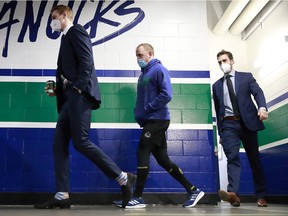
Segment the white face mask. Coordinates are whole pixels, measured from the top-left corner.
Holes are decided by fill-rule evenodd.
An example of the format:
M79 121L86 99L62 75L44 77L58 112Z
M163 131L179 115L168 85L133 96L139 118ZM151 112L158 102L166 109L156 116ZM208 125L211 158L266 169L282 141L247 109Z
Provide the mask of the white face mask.
M222 64L220 67L221 69L225 74L231 72L231 65L226 63Z
M52 20L50 25L53 31L55 31L60 32L61 30L61 23L59 19L54 19Z

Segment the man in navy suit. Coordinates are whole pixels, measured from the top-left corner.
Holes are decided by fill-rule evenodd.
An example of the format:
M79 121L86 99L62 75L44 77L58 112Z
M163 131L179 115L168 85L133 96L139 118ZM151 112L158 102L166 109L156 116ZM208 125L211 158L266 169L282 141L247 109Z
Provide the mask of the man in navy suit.
M51 8L51 17L52 19L51 26L54 31L63 31L57 65L56 82L56 87L53 93L49 93L47 88L44 89L49 96L57 96L57 106L59 114L55 134L53 148L55 164L56 192L54 198L46 202L35 205L34 207L42 209L61 208L70 208L69 189L69 143L71 139L76 150L83 154L109 177L117 180L122 190L122 197L123 201L122 206L124 209L132 195L132 188L136 178L133 174L124 172L97 146L89 140L89 133L91 121L91 111L99 108L101 103L99 87L95 70L91 41L88 34L80 24L73 25L73 11L67 6L63 5L59 5Z
M239 190L241 167L239 152L241 141L246 152L252 171L257 203L258 207L266 207L267 203L265 197L265 190L266 190L263 170L260 162L259 155L257 131L265 129L262 121L268 118L268 114L266 105L266 101L262 90L254 78L251 73L236 72L233 68L234 60L231 52L223 50L217 54L217 59L220 67L224 74L225 75L213 84L213 96L215 107L218 131L220 138L220 143L222 144L227 160L228 183L227 192L223 190L219 190L218 194L223 201L230 202L231 205L236 207L240 206L240 200L238 196ZM251 97L252 94L258 107L257 109Z

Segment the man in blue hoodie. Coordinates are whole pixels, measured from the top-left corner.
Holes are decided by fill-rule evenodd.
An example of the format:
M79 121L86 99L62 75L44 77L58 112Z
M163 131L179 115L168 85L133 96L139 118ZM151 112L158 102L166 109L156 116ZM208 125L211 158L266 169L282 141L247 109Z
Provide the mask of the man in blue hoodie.
M172 98L172 90L170 78L168 70L164 67L158 59L154 58L154 49L150 44L144 43L137 46L136 53L137 61L142 73L138 79L137 92L137 97L135 109L135 119L139 125L143 128L140 138L137 153L137 157L138 161L136 187L133 197L126 206L126 208L145 208L146 205L142 197L143 190L149 173L149 164L150 154L152 153L160 166L161 166L185 188L188 194L188 200L183 205L183 207L192 207L196 205L199 200L203 197L205 193L198 189L187 180L183 174L182 170L170 160L167 151L166 132L170 123L170 114L168 104ZM121 207L121 201L114 201L115 205Z

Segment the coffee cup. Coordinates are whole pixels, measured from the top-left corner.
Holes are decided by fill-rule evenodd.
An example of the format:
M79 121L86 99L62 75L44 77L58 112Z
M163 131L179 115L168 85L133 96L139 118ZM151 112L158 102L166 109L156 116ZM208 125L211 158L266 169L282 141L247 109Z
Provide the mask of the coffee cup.
M55 83L53 80L48 80L46 83L47 90L45 91L49 94L53 94L54 93Z

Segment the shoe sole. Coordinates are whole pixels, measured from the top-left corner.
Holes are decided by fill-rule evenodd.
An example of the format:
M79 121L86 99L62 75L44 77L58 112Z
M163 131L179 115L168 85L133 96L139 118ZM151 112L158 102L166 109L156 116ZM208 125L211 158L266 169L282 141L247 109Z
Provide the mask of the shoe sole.
M36 209L69 209L71 207L71 203L70 203L69 199L65 199L67 200L60 200L62 201L57 200L59 201L53 200L47 201L43 203L37 204L33 206Z
M257 206L260 207L268 207L267 203L266 205L262 205L258 203L257 202Z
M182 206L185 208L190 208L195 206L201 199L205 194L202 190L197 197L192 205L186 206Z
M137 209L146 208L146 204L137 204L139 205L131 206L126 205L125 209ZM114 203L115 206L119 208L122 208L122 204L116 204Z
M34 206L35 209L69 209L72 207L68 206L54 206L44 207L40 207Z
M127 209L141 209L146 208L146 204L140 204L133 206L128 206L128 205L124 208Z

